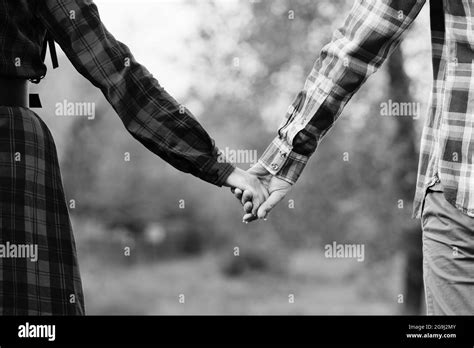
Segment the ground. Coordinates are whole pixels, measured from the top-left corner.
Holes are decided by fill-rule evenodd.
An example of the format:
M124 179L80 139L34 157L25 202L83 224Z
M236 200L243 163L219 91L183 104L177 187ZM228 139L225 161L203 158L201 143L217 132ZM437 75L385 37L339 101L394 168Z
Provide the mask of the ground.
M249 274L236 278L230 278L222 274L218 264L220 259L211 252L199 257L143 264L127 265L103 262L102 256L81 251L80 256L80 263L86 299L87 314L124 315L171 315L220 314L225 315L258 314L292 315L329 314L399 314L402 304L398 303L401 293L401 266L400 257L393 257L385 262L380 262L371 266L351 260L340 260L328 259L312 250L300 250L291 255L288 274ZM180 293L185 295L185 304L179 302ZM289 294L294 294L294 303L290 303Z

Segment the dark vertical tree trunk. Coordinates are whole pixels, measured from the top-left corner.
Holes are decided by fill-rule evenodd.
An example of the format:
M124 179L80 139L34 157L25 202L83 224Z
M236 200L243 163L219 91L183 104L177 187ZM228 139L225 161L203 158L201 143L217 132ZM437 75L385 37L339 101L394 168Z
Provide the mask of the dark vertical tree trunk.
M404 206L410 206L409 202L413 199L418 158L416 148L415 122L413 117L406 116L394 117L395 127L393 138L394 160L393 180L395 191L404 202ZM422 235L419 223L415 220L412 224L408 223L402 227L402 243L405 254L404 285L404 305L403 310L404 314L421 314L422 306L423 283L422 268ZM402 51L398 48L390 58L388 62L389 77L390 79L389 96L394 102L403 103L413 103L409 92L410 80L404 69L404 59Z

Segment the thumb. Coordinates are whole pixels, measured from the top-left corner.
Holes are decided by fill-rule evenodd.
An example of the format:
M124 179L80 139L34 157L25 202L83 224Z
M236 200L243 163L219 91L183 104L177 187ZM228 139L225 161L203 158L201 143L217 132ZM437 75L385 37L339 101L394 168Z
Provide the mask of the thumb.
M268 198L259 208L257 213L258 219L262 219L266 218L268 214L283 198L285 196L283 192L278 191L274 191Z

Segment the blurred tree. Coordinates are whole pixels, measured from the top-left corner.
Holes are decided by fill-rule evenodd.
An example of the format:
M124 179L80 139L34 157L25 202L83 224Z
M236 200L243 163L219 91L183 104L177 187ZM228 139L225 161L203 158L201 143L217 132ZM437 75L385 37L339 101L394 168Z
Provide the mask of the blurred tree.
M401 117L395 117L395 129L392 149L394 154L392 176L396 193L405 205L412 206L409 202L413 200L416 177L416 171L418 160L416 143L417 139L413 117L420 115L405 115ZM411 221L405 213L406 221L401 227L402 233L401 243L405 256L404 283L405 289L404 314L421 314L422 306L423 283L422 260L422 232L418 221ZM399 105L416 105L410 94L410 80L405 71L403 53L399 47L392 55L388 62L388 69L390 80L388 95ZM411 108L415 111L420 112L419 108ZM411 212L411 208L405 210Z

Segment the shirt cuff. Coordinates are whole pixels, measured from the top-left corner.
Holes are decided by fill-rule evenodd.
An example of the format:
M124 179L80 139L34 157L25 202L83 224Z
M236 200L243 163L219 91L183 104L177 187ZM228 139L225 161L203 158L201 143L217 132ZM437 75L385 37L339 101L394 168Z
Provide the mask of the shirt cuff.
M225 184L227 179L230 175L235 169L234 165L226 160L222 155L218 157L213 157L208 160L206 164L202 166L200 175L199 176L202 180L220 187Z
M296 153L292 150L292 146L287 143L279 137L276 137L265 151L261 158L259 159L259 163L269 172L276 177L286 181L291 184L295 184L307 164L309 157Z

